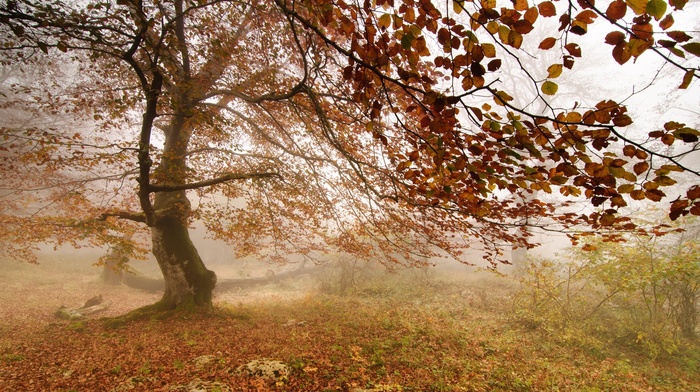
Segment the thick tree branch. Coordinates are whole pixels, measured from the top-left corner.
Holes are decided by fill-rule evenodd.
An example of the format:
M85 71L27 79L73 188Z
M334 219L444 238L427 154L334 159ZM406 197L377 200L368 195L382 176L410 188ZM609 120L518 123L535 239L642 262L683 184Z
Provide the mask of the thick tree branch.
M110 217L114 217L133 221L143 223L147 223L146 215L142 213L135 213L123 211L117 212L107 212L102 214L98 220L105 220Z
M265 172L263 173L251 173L245 174L231 173L215 178L187 184L177 185L151 185L149 189L152 192L165 192L185 190L196 189L236 180L242 180L258 178L258 179L265 178L270 178L274 177L281 178L280 174L273 172Z

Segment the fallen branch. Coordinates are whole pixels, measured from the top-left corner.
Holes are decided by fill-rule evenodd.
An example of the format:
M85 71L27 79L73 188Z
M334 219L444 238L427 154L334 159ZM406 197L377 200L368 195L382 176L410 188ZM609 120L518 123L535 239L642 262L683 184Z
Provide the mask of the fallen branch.
M55 312L55 316L62 319L71 320L83 319L88 315L100 312L106 310L110 306L110 302L103 302L101 295L90 299L80 308L70 308L62 306Z

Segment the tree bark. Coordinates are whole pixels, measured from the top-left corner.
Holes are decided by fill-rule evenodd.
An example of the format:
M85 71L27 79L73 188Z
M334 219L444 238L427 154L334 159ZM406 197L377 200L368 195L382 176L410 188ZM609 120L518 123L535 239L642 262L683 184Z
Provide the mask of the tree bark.
M207 269L204 264L189 236L187 217L190 211L190 204L187 199L184 191L156 193L154 206L156 218L154 224L151 228L153 249L153 253L158 263L163 275L165 283L165 292L158 305L166 310L179 309L208 308L212 307L212 293L216 283L216 276L214 272Z

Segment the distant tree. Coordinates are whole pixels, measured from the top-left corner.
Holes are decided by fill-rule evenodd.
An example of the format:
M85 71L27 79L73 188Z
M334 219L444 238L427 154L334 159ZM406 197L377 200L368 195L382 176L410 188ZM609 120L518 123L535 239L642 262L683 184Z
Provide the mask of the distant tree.
M528 244L528 231L511 231L526 216L549 218L562 231L585 223L593 232L636 229L629 219L618 214L628 198L661 201L665 195L661 188L676 183L671 174L684 170L699 174L681 162L681 156L697 149L698 131L674 120L636 140L620 131L633 122L623 105L608 99L590 107L559 109L547 103L558 87L554 80L584 53L574 39L592 28L612 28L606 39L618 64L652 51L680 71L679 83L684 89L699 77L696 58L699 44L686 32L669 30L674 22L667 3L661 0L600 3L584 0L558 8L552 2L504 1L302 1L208 0L25 1L0 2L0 45L4 64L25 73L7 81L1 109L70 117L70 126L23 123L5 124L2 129L2 235L8 253L41 240L115 242L135 223L150 228L153 252L167 282L164 296L155 308L209 307L216 276L206 268L188 235L190 220L202 219L213 234L236 244L241 253L257 251L279 259L291 253L310 256L329 245L364 258L409 265L432 255L458 255L477 238L490 246L496 242ZM548 111L535 114L513 103L512 92L499 89L498 72L504 60L529 55L522 47L534 25L559 14L560 27L539 43L539 50L558 50L560 60L545 70L521 68ZM584 214L558 209L562 204L526 197L537 190L548 194L557 188L562 196L583 196L600 209ZM700 186L690 183L670 208L671 218L700 213ZM651 147L658 140L667 145L683 144L683 153L674 155ZM674 0L669 4L680 13L686 2ZM491 246L488 253L494 260L500 250ZM607 19L611 24L592 24L595 19ZM41 69L29 78L26 71Z

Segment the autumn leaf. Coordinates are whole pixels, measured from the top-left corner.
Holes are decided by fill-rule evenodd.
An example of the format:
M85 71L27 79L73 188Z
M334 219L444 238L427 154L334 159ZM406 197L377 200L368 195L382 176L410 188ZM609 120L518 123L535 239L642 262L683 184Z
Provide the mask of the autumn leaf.
M383 29L387 29L391 26L392 22L392 18L390 14L386 13L379 18L377 25L378 27Z
M615 222L615 217L614 213L606 213L600 216L599 223L603 226L610 226L614 224Z
M545 1L540 3L537 5L539 12L543 17L551 17L556 15L556 9L554 5L551 1Z
M556 39L552 37L548 37L543 40L539 45L539 49L546 50L551 49L555 45L557 40Z
M646 0L626 0L627 5L633 10L636 15L640 15L645 14L648 1Z
M496 57L496 53L495 46L489 43L485 43L481 45L484 56L488 58L492 58Z
M683 43L693 38L686 33L681 31L671 31L666 33L667 35L675 41L679 43Z
M607 17L614 21L621 19L625 16L627 9L627 4L622 0L615 0L609 4L607 9L605 13Z
M586 24L590 24L594 22L598 15L593 11L589 9L587 9L583 11L576 15L575 19L580 21Z
M667 30L669 28L674 24L674 20L672 14L668 13L664 18L659 24L659 25L663 30Z
M519 33L522 34L526 34L532 31L533 29L532 23L524 19L518 21L513 25L513 29Z
M618 187L618 192L621 193L630 193L635 189L635 185L633 184L623 184Z
M689 86L693 79L694 75L694 70L688 70L684 75L683 80L680 86L679 85L679 89L685 89Z
M569 43L565 45L565 48L570 55L576 57L581 57L581 49L579 45L575 43Z
M693 185L686 193L687 198L691 200L700 199L700 185Z
M556 78L561 75L563 69L563 65L561 64L554 64L550 66L549 66L547 70L548 72L548 78Z
M648 163L644 161L645 162L640 162L634 165L633 169L635 174L639 175L645 172L649 169L649 165Z
M667 6L666 1L662 0L649 0L646 7L646 13L654 17L658 22L662 18L666 12Z
M632 57L629 48L625 42L621 42L616 45L613 49L612 54L614 59L621 65L626 63Z
M687 3L688 0L670 0L670 4L677 10L682 10Z
M608 33L605 38L605 43L609 44L614 46L625 42L625 34L621 32L617 31L613 31L613 32Z
M700 56L700 42L693 42L680 46L688 52L691 53L696 56Z
M546 94L547 95L554 95L557 93L558 89L558 85L555 83L551 81L546 81L542 84L541 89L542 93Z
M529 7L523 16L523 19L527 21L531 24L534 25L536 22L539 15L539 10L535 7Z
M628 115L624 114L623 115L617 116L612 119L613 120L613 124L616 126L622 127L631 125L633 122L631 118Z

